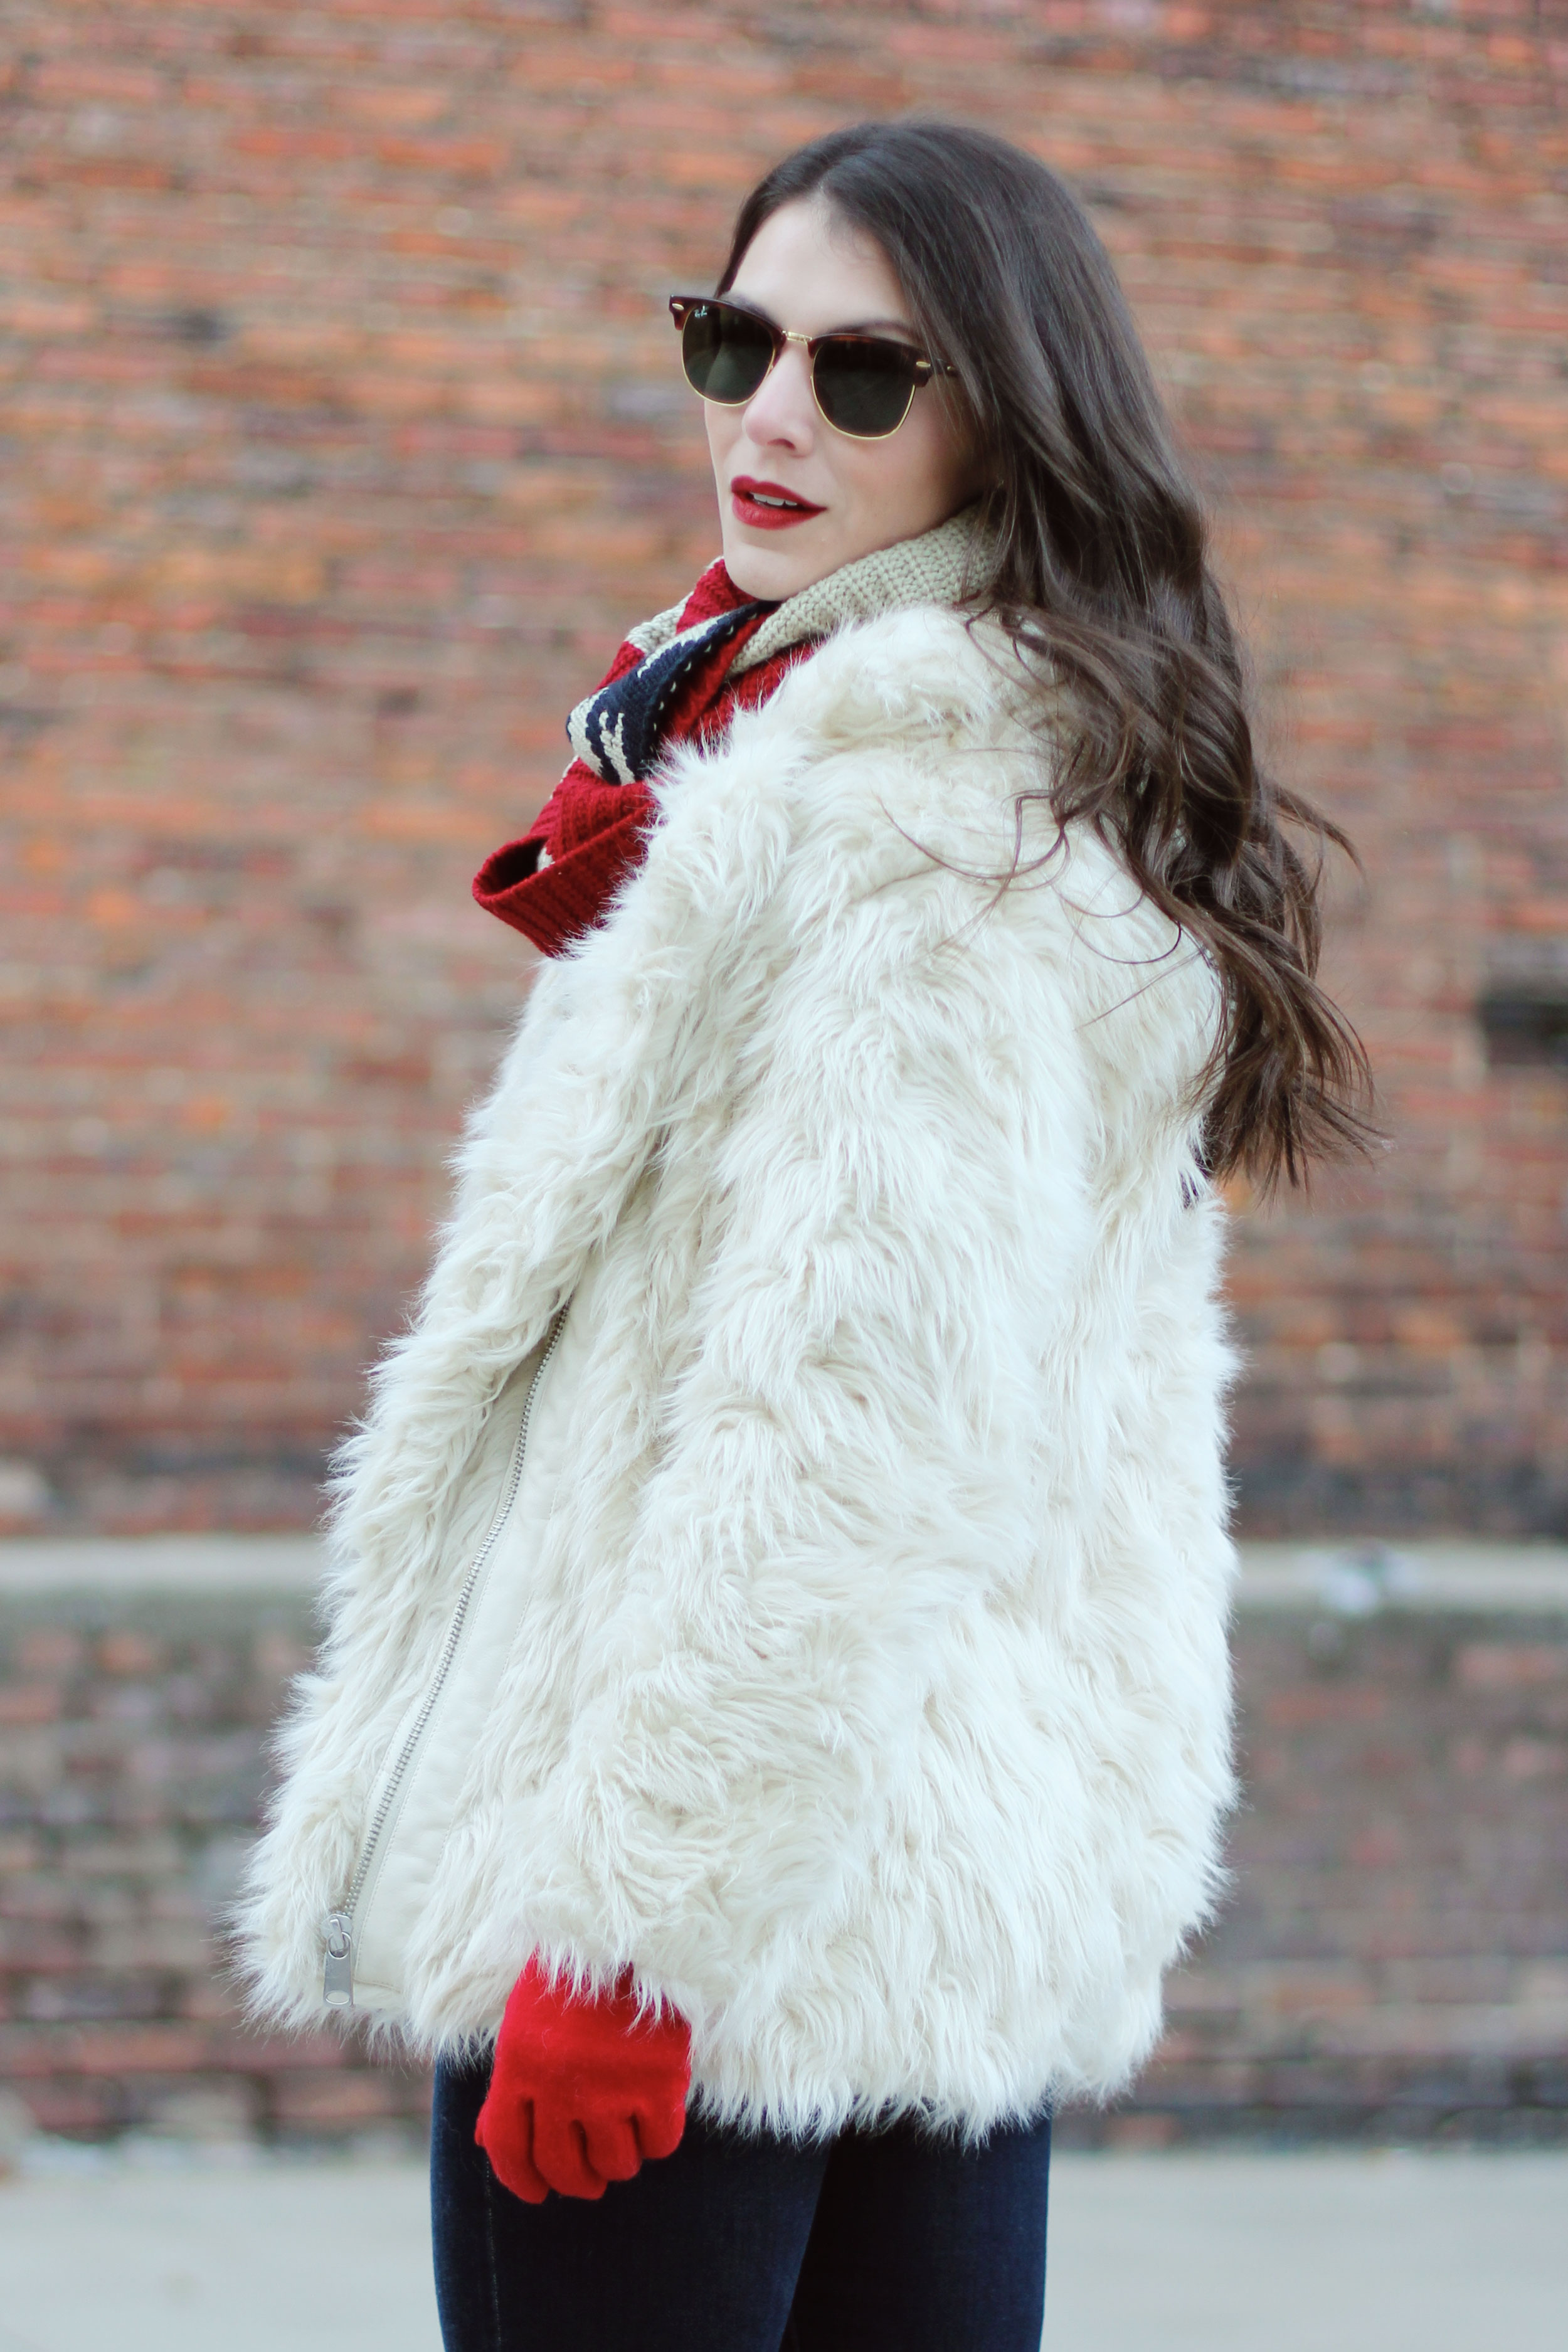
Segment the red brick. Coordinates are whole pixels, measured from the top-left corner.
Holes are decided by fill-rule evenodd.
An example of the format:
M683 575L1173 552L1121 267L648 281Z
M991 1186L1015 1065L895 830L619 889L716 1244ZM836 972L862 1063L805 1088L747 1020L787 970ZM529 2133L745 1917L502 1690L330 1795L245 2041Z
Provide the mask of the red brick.
M17 1643L15 1654L16 1665L24 1675L47 1677L69 1675L81 1664L87 1651L80 1634L66 1627L43 1627L25 1633Z
M1568 1646L1546 1643L1468 1643L1459 1651L1456 1662L1457 1676L1463 1686L1476 1690L1526 1691L1568 1679Z
M163 1662L161 1648L139 1633L127 1630L118 1630L103 1637L97 1646L97 1661L100 1668L109 1675L125 1677L142 1677L156 1673Z
M300 2125L344 2126L375 2122L401 2111L400 2085L395 2078L358 2072L346 2074L286 2075L276 2079L271 2085L271 2105L274 2119L281 2126Z
M0 1686L0 1726L23 1726L53 1721L60 1712L60 1696L58 1689L44 1682Z

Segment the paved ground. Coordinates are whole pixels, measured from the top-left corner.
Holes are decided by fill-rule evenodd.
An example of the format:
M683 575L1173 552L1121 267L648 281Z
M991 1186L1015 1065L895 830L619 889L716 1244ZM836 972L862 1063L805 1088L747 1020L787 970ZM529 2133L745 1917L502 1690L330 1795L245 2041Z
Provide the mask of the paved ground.
M1049 2352L1559 2352L1568 2336L1568 2155L1213 2155L1199 2153L1064 2158L1054 2170L1047 2345Z
M1568 2307L1568 2155L1197 2155L1063 2157L1054 2178L1048 2352L1557 2352ZM35 2173L0 2187L0 2352L437 2352L422 2172L410 2163L224 2164L217 2153L68 2173Z

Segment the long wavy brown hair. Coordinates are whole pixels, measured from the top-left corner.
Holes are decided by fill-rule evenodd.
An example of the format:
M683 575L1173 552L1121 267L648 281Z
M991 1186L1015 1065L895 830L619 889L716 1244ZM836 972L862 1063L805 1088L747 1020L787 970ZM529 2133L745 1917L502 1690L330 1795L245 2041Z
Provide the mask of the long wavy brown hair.
M1243 1170L1264 1187L1300 1180L1314 1157L1364 1148L1371 1074L1361 1041L1316 982L1321 931L1317 889L1326 845L1351 850L1343 834L1265 772L1257 755L1239 639L1207 557L1207 527L1110 260L1079 202L1047 167L994 136L943 121L910 120L858 125L819 139L782 160L742 204L718 291L726 291L760 226L785 203L818 194L883 248L901 284L924 347L955 371L954 392L993 480L984 515L996 555L982 600L1073 698L1073 740L1043 793L1058 826L1087 823L1114 837L1137 884L1205 951L1222 985L1224 1023L1204 1079L1206 1163L1216 1177Z

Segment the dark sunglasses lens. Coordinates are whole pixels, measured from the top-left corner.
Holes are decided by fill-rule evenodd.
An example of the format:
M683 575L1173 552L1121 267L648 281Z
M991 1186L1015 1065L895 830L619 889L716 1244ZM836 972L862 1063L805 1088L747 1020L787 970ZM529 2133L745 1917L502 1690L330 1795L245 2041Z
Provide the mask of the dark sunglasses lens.
M681 336L684 371L690 386L702 397L725 404L739 404L750 399L764 378L773 359L773 340L766 328L741 310L716 304L696 304L688 313Z
M846 435L879 438L895 430L908 412L914 386L917 355L887 340L846 337L827 339L816 355L814 381L818 404L829 423Z

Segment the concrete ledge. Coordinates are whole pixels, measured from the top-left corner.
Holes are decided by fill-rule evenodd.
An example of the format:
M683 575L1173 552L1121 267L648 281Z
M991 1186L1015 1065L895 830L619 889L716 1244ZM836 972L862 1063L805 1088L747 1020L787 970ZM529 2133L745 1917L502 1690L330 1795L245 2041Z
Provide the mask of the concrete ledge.
M1239 1604L1243 1610L1308 1613L1353 1621L1390 1610L1520 1615L1568 1615L1568 1545L1473 1541L1390 1543L1370 1540L1338 1544L1261 1543L1244 1545ZM14 1539L0 1542L0 1597L85 1593L126 1596L309 1596L319 1583L324 1561L321 1542L311 1535L167 1535L128 1538Z
M26 1538L0 1541L0 1596L63 1593L237 1595L309 1594L320 1581L325 1559L320 1539L309 1535L167 1535L129 1538Z
M1331 1546L1280 1543L1244 1545L1240 1605L1249 1611L1311 1612L1340 1619L1362 1619L1389 1609L1419 1612L1568 1615L1568 1546L1534 1542L1462 1541L1397 1544L1370 1540Z

